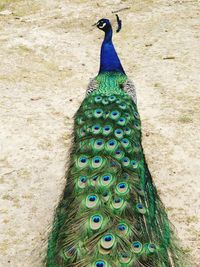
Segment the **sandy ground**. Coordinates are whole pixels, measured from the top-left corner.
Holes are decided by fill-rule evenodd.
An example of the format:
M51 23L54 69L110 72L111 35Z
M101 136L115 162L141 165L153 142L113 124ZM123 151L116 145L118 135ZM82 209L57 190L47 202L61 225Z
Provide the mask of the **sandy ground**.
M116 21L111 11L126 7L131 8L120 12L123 23L123 29L121 33L114 36L116 46L127 74L135 81L137 87L138 105L143 125L143 144L151 171L172 222L176 226L178 235L186 252L190 254L192 259L192 266L200 266L200 188L199 184L200 174L200 102L198 69L200 65L199 34L199 23L200 5L198 1L153 0L139 1L102 1L54 0L18 1L0 0L0 119L1 123L0 136L0 215L1 230L0 235L0 267L35 267L42 266L42 260L45 254L45 242L48 230L53 218L53 211L58 201L65 182L63 177L67 155L71 142L70 136L73 123L73 116L84 97L87 84L90 78L97 74L99 63L99 50L103 34L96 29L92 29L91 25L101 18L106 16Z

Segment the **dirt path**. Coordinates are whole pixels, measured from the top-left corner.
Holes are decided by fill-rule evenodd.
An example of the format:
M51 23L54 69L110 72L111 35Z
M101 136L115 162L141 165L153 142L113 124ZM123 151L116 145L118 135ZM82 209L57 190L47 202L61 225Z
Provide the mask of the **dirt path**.
M176 228L185 250L192 255L193 266L197 266L200 261L200 189L199 184L200 174L200 102L198 68L200 64L199 52L199 22L200 6L199 1L152 0L138 1L86 1L48 0L22 1L1 0L0 9L0 119L1 123L0 136L0 196L0 221L1 225L0 242L0 267L35 267L42 266L42 260L45 249L44 243L53 213L64 184L63 176L67 154L71 141L70 137L74 114L84 97L86 86L90 78L97 74L99 63L99 49L103 34L90 26L100 18L107 16L115 19L111 11L126 7L131 8L120 13L123 21L123 31L114 37L116 46L127 74L136 82L138 97L139 109L143 125L143 143L151 171L171 219Z

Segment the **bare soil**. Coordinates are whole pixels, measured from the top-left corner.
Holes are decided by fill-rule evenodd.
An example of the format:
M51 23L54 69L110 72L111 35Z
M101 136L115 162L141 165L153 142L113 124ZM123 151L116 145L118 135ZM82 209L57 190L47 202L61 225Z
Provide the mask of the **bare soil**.
M175 227L184 249L192 259L192 266L200 266L200 139L200 99L199 88L200 80L198 69L200 65L199 32L200 5L199 1L158 0L130 1L111 0L107 1L65 0L23 0L0 0L0 140L0 221L1 225L0 238L0 267L36 267L43 266L42 261L45 254L47 234L53 218L53 213L65 183L64 175L71 139L73 116L84 97L89 78L94 77L98 71L99 63L99 51L103 33L90 26L102 17L111 18L115 26L115 16L110 12L123 8L130 7L119 14L123 22L123 30L114 36L115 45L127 74L134 80L137 88L138 105L143 127L143 145L151 172L171 220Z

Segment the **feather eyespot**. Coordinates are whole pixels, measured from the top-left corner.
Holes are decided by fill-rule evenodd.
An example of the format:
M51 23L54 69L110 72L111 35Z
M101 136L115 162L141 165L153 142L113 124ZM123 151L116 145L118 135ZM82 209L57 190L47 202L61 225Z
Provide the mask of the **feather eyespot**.
M95 139L94 145L93 149L94 147L94 149L100 151L98 150L102 150L104 147L104 140L102 139L97 139L96 141Z
M135 160L131 160L131 165L133 169L136 169L138 166L138 162Z
M126 138L125 138L121 140L122 146L126 148L129 147L130 143L128 139Z
M96 186L98 183L98 175L94 175L94 177L93 175L89 181L92 186Z
M108 142L108 144L110 147L115 145L116 143L116 141L114 140L112 140Z
M123 195L127 194L129 192L129 188L127 183L126 182L122 182L118 184L116 188L116 193Z
M87 195L86 202L86 207L88 208L92 208L96 206L99 200L98 196L96 195L89 195L88 197Z
M92 180L95 181L98 179L98 175L96 175L92 177Z
M98 125L93 125L92 128L92 132L95 134L99 134L101 132L101 128L100 125L96 124Z
M102 248L107 249L111 249L113 246L115 242L115 238L114 235L110 234L108 234L104 235L101 239L101 242L100 243Z
M140 125L136 120L134 123L135 128L139 130L141 129Z
M88 158L85 156L81 156L78 158L78 162L77 163L78 167L83 168L87 166L88 164Z
M112 178L113 178L111 174L106 174L102 176L101 181L101 185L103 186L107 186L111 184L112 182Z
M154 253L155 252L157 248L155 244L151 243L147 245L149 246L147 247L149 252L152 253Z
M140 118L139 114L136 112L134 112L134 116L138 119Z
M102 166L103 162L103 161L102 157L98 156L96 156L92 159L91 166L93 168L98 168Z
M124 223L120 223L117 227L117 231L119 235L127 235L129 229L128 226Z
M137 254L141 252L142 250L142 244L138 241L136 241L132 243L132 246L133 252Z
M105 176L103 176L103 180L105 181L109 181L110 177L107 175Z
M129 264L132 258L130 253L128 252L121 252L119 255L119 259L120 263L128 265L126 264Z
M80 180L82 183L86 183L87 179L84 175L83 177L80 178Z
M103 99L102 102L103 105L106 105L110 102L106 99Z
M116 99L116 97L114 96L109 96L108 99L110 102L114 102Z
M109 125L105 125L103 128L103 135L108 136L112 131L112 127Z
M103 114L103 110L101 109L96 109L94 112L94 117L96 118L100 118Z
M102 195L103 197L107 197L108 196L108 192L106 190Z
M123 200L120 198L115 198L114 201L115 203L119 203Z
M115 136L120 139L121 138L123 137L123 130L119 129L116 129L114 132Z
M144 204L138 203L136 206L138 212L142 214L145 214L146 212L146 208L142 205Z
M107 202L109 200L110 196L111 195L107 192L109 191L104 191L102 195L104 201Z
M98 103L102 101L102 97L100 96L96 96L95 98L95 102Z
M103 221L103 217L101 215L95 214L97 215L92 215L90 218L90 228L93 230L98 230L102 225Z
M119 160L123 158L124 156L124 152L122 150L118 149L115 151L115 158Z
M116 228L120 231L123 231L127 228L123 225L120 225Z
M119 125L124 126L126 123L126 119L123 117L119 118L119 119L117 123Z
M110 152L114 151L117 147L118 143L117 142L115 139L113 139L109 140L106 144L106 149L109 153Z
M79 180L78 181L78 187L81 188L85 188L86 187L87 177L85 176L80 176Z
M101 217L97 215L98 216L93 216L92 220L94 223L98 223L100 221Z
M127 126L124 130L124 131L126 135L130 135L131 133L131 129L128 127Z
M103 118L105 118L109 117L110 112L109 111L105 111Z
M128 167L130 164L130 159L128 157L124 157L122 160L122 165L126 167Z
M131 118L129 113L125 113L125 117L128 119L130 119Z
M90 196L89 199L89 201L93 201L92 202L96 200L96 196Z
M110 114L110 118L114 120L117 120L120 116L120 112L118 111L112 111Z
M107 263L105 261L99 260L97 262L96 260L94 267L107 267Z
M84 137L86 134L86 130L84 126L83 128L82 128L78 130L78 134L80 137Z
M119 106L122 110L125 110L127 106L126 105L125 103L120 103Z
M101 141L97 141L97 145L100 146L104 143Z
M114 201L111 203L112 208L115 208L113 209L118 210L124 207L125 201L120 197L116 197L112 200Z

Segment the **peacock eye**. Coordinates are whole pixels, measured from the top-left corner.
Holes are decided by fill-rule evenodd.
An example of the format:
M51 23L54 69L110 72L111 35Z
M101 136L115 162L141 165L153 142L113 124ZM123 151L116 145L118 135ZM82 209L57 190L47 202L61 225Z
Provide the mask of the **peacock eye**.
M119 225L118 228L118 230L123 231L126 229L124 225Z
M104 177L103 175L103 180L106 181L107 181L111 178L110 177L109 175L105 175Z
M99 199L97 195L90 195L86 197L86 203L85 203L87 208L94 208L97 204L98 206L99 200Z
M102 176L101 181L100 181L102 186L108 186L112 183L113 179L113 176L110 174L106 174Z
M94 201L96 200L96 196L89 196L89 201L93 202Z
M138 241L136 241L132 243L132 248L134 253L140 253L142 250L142 244Z
M128 157L124 157L122 160L123 167L124 166L126 167L129 166L130 163L130 159Z
M94 221L92 222L98 223L100 220L100 216L93 216L92 220Z
M126 187L125 183L121 183L117 186L121 189L122 189Z
M114 198L114 202L116 203L120 203L121 202L121 198Z
M102 101L102 97L100 96L96 96L95 98L95 102L98 103Z
M98 176L96 175L92 177L92 180L95 181L98 179Z
M157 248L155 244L151 243L148 245L148 248L149 252L153 253L154 252L155 252Z
M85 178L84 176L80 178L80 180L82 183L86 183L86 176Z
M137 211L142 214L144 215L145 214L147 210L146 209L143 205L142 203L138 203L136 206Z
M107 197L108 196L108 192L104 191L106 192L103 192L102 196L103 194L103 197Z
M97 144L98 145L102 145L104 143L102 141L98 141Z
M114 96L109 96L108 98L110 102L114 102L116 99L116 97Z
M103 217L99 214L94 214L96 215L92 215L90 218L90 220L89 225L92 230L98 230L100 227L101 229L101 227L103 223Z
M102 21L100 21L97 25L98 27L102 29L103 28L106 26L106 22Z
M102 247L105 249L111 249L113 246L115 242L115 237L111 234L107 234L102 237L100 242Z
M95 262L95 267L106 267L107 265L105 261L102 261L100 260Z

